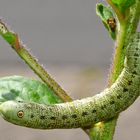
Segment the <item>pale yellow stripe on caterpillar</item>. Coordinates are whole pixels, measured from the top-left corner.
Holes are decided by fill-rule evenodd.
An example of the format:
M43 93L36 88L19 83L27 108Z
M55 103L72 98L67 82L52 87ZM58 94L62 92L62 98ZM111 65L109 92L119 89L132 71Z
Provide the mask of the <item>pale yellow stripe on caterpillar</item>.
M140 37L140 33L136 33L131 39L127 48L125 59L124 67L121 73L115 83L111 87L106 89L99 94L92 97L85 98L80 100L76 100L72 102L48 105L33 103L20 102L12 101L6 101L0 105L0 110L3 118L8 121L14 124L38 129L45 129L68 128L73 128L84 127L113 117L127 108L134 102L139 95L140 91Z

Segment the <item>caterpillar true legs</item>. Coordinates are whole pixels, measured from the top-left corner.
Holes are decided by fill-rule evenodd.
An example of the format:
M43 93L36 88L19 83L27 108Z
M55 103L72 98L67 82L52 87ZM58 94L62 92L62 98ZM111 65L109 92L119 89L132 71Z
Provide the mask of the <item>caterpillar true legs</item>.
M106 89L102 92L95 96L71 102L51 105L46 105L33 103L29 103L10 101L5 102L0 105L0 110L3 118L8 121L15 124L28 127L42 129L68 128L74 128L87 126L92 124L112 117L116 115L127 108L128 106L132 104L139 95L140 91L140 37L140 33L136 33L130 41L127 50L125 60L124 68L115 83L111 87Z

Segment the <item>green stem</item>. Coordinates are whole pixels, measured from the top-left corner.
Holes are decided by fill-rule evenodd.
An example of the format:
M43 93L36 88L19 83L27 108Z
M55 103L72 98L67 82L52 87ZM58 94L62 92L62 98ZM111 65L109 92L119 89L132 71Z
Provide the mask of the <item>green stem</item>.
M125 57L124 50L124 44L126 32L126 23L124 22L120 24L120 31L117 36L116 47L114 58L112 68L112 70L109 77L109 86L113 84L119 75L123 68L124 62L124 55Z
M67 94L60 86L60 85L57 84L54 79L51 78L51 77L43 67L38 63L36 59L32 56L31 55L24 47L21 47L17 52L18 54L28 65L42 80L43 81L48 85L50 89L54 91L56 95L60 97L63 101L67 102L68 101L72 101L72 98L69 96Z

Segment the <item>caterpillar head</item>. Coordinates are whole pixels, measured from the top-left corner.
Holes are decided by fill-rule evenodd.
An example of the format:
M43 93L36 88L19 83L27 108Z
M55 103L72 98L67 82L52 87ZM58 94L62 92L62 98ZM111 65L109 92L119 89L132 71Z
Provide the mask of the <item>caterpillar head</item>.
M7 101L5 102L0 105L0 112L3 118L9 122L11 122L11 123L23 126L26 126L28 123L28 119L27 119L29 114L26 110L25 112L25 107L23 103L21 103L13 101Z

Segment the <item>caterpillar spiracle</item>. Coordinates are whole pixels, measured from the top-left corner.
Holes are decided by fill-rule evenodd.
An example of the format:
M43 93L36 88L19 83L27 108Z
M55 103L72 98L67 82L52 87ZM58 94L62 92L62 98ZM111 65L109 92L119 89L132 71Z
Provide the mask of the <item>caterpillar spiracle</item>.
M48 105L34 103L30 103L10 101L3 102L0 106L0 111L4 119L12 123L17 125L40 129L45 129L68 128L75 128L88 126L97 122L105 120L107 118L113 117L125 109L132 104L139 95L140 91L140 33L136 33L132 38L129 43L127 49L125 58L124 67L121 73L115 83L111 87L106 89L99 94L92 97L85 98L80 100L76 100L72 102L62 103L58 104Z

